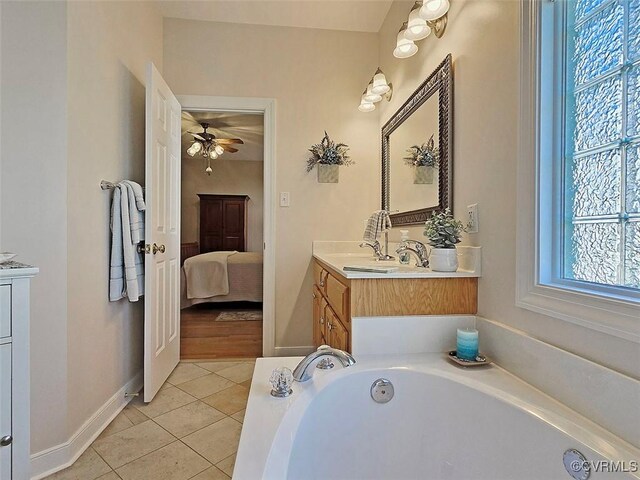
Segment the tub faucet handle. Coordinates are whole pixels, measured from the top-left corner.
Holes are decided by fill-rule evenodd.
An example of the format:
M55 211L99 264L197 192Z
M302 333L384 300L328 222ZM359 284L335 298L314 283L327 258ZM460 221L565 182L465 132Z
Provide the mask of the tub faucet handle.
M293 383L293 375L291 370L286 367L280 367L273 370L272 374L269 380L272 386L271 395L280 398L290 396L293 392L291 386Z

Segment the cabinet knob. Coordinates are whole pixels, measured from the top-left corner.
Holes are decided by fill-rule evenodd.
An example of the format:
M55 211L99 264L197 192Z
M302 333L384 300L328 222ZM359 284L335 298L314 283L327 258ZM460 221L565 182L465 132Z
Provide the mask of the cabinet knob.
M13 439L11 435L7 435L0 438L0 447L3 447L8 446L12 444Z
M331 330L333 329L333 325L329 322L327 324L328 329Z
M319 320L320 325L321 324L324 324L325 322L324 318L321 317Z

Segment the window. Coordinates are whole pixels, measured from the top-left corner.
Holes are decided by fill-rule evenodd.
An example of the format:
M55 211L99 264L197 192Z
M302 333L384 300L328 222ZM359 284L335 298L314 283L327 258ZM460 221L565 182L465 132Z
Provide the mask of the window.
M562 138L563 142L562 228L560 276L565 280L640 289L640 0L557 0L555 8L563 10L556 14L563 24L564 38L556 38L555 45L564 45L563 56L556 56L562 63L564 81Z
M520 125L518 167L517 268L516 305L534 311L628 340L640 343L640 0L522 0L521 5Z

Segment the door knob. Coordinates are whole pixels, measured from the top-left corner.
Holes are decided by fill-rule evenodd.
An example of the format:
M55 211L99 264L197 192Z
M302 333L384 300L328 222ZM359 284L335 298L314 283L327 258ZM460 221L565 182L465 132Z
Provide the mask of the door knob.
M161 244L159 247L155 242L152 247L152 251L154 255L159 252L164 254L166 249L164 244Z
M7 435L0 438L0 447L3 447L8 446L12 444L13 439L11 435Z

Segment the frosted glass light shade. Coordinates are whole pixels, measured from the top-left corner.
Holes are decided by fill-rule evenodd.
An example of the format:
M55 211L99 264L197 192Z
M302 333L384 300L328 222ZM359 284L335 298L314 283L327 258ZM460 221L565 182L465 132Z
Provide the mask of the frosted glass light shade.
M224 150L222 146L218 145L215 146L215 151L218 155L222 155L224 152Z
M431 28L427 24L425 19L420 16L420 7L413 9L410 13L408 21L408 26L404 33L404 37L409 40L414 41L421 40L429 36L431 32Z
M197 153L193 147L193 145L187 149L187 154L192 157Z
M419 10L419 14L421 18L427 21L431 21L439 19L447 13L450 7L449 0L424 0L423 5Z
M372 92L379 95L383 95L390 91L390 87L387 82L385 75L381 72L374 74L373 81Z
M397 43L396 47L393 52L393 55L397 58L406 58L410 57L415 54L418 50L418 48L413 41L406 38L405 35L406 29L404 28L397 34Z
M196 142L193 143L191 147L195 153L197 153L202 149L202 145L201 143L196 141Z
M376 108L374 103L367 102L363 97L360 104L358 108L360 112L370 112L374 110Z
M371 82L367 87L366 93L364 94L363 99L368 103L375 103L381 101L382 99L381 95L373 92L373 85Z

